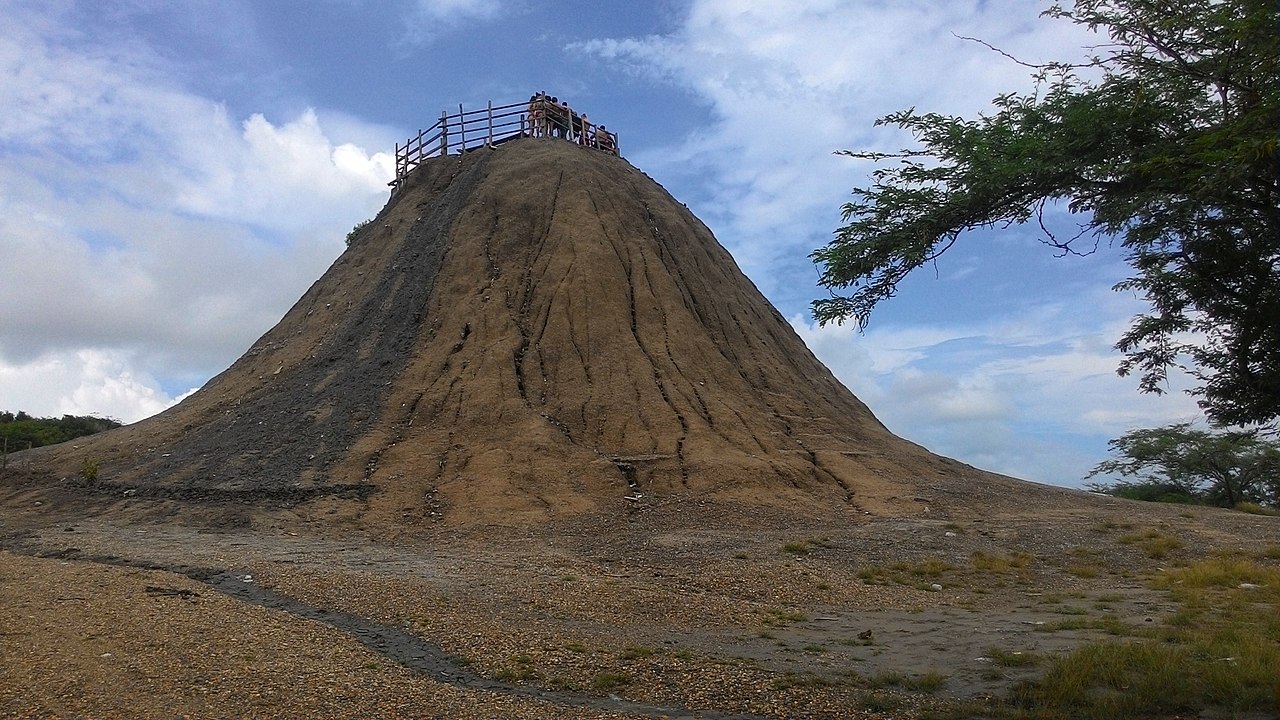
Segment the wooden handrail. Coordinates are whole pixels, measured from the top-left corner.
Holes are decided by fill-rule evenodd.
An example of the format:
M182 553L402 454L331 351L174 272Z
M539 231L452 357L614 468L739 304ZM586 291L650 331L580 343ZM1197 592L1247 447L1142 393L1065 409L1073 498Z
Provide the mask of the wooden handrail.
M451 154L460 154L479 147L490 147L521 136L551 136L544 126L546 122L538 123L526 115L531 103L526 102L495 106L490 101L484 108L467 111L460 103L457 113L452 115L444 111L432 126L419 130L418 134L395 146L395 179L389 183L394 194L410 173L426 159ZM586 127L571 121L569 130L562 134L563 138L619 155L618 134L605 130L602 137L597 125L588 137ZM574 121L580 116L566 107Z

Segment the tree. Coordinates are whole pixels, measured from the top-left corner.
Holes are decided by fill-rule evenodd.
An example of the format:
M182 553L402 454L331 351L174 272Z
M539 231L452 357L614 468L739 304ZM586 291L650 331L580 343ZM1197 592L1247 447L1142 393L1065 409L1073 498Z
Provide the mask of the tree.
M121 423L113 419L90 416L82 416L64 415L60 418L35 418L23 411L15 413L7 412L0 412L0 436L4 441L3 445L11 452L17 450L54 444L120 427Z
M1134 272L1114 288L1141 293L1151 309L1136 318L1115 346L1124 355L1118 373L1139 372L1142 391L1162 393L1170 368L1184 368L1199 384L1190 391L1213 422L1232 425L1268 424L1280 417L1280 175L1276 153L1278 116L1277 6L1274 0L1077 0L1071 10L1055 4L1043 14L1105 31L1109 39L1085 66L1056 63L1035 67L1036 92L997 96L994 113L974 120L910 110L889 114L876 122L909 130L920 146L893 153L842 152L851 157L899 163L875 170L870 188L855 188L832 241L812 254L831 296L813 302L815 317L823 324L853 319L864 329L875 304L896 294L897 285L909 272L938 258L970 230L1038 221L1045 242L1063 253L1083 253L1116 241ZM1045 212L1060 205L1084 218L1074 236L1060 238L1046 229Z
M1138 478L1138 482L1120 482L1113 485L1093 485L1092 489L1133 498L1161 488L1171 497L1180 495L1231 508L1244 501L1280 507L1280 443L1263 438L1255 431L1210 431L1194 428L1188 422L1159 428L1134 430L1108 443L1116 457L1099 463L1088 477L1114 474Z

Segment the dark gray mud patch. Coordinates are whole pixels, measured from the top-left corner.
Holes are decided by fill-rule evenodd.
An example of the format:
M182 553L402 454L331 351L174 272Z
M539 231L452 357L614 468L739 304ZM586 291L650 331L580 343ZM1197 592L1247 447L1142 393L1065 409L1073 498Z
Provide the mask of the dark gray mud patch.
M242 601L326 624L351 635L372 651L412 670L426 674L436 681L468 689L541 700L563 705L667 717L746 718L750 716L690 711L646 705L615 697L590 697L511 684L484 677L468 668L437 645L398 626L379 623L348 613L310 606L257 585L247 572L223 572L201 580L218 591Z
M175 487L152 485L140 485L106 481L89 482L79 478L70 478L63 481L64 485L85 493L122 498L146 500L175 500L184 502L221 504L230 503L240 503L288 507L325 497L364 501L379 488L371 483L330 484L307 486L202 487L198 486Z
M466 689L543 701L566 706L678 719L733 720L765 720L758 715L654 706L631 701L615 696L597 697L553 691L501 682L478 674L434 643L411 633L402 627L375 622L350 613L315 607L257 585L250 572L183 565L164 564L110 555L88 555L73 547L56 550L36 550L17 537L7 542L0 541L0 548L44 558L84 561L117 566L170 572L183 575L237 600L325 624L352 636L373 652L439 682Z
M386 240L397 244L386 266L367 280L373 285L355 306L332 311L332 335L304 364L282 368L272 381L237 398L233 408L158 450L141 475L141 484L170 487L172 492L198 492L202 489L252 490L267 493L289 489L304 477L329 477L328 469L348 452L357 439L385 422L379 415L387 393L413 355L413 351L430 319L425 316L448 250L450 230L487 172L484 156L461 169L433 193L403 237ZM342 267L356 260L346 254L300 298L285 320L298 317L298 313L325 312L324 298L333 295ZM290 343L281 324L262 337L242 358L200 392L216 392L222 379L246 374L259 353ZM387 205L374 226L399 202L412 201L419 195L407 193ZM366 252L360 243L348 250L348 255Z

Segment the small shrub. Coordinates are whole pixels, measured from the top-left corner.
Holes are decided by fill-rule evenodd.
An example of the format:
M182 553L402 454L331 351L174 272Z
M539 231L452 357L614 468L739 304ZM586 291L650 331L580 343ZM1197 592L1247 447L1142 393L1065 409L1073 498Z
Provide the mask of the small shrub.
M1018 552L1008 556L988 554L978 550L971 557L971 563L974 570L981 572L987 572L1001 574L1024 570L1030 567L1034 559L1030 554Z
M808 541L788 541L782 547L783 551L789 553L797 555L806 555L810 553Z
M1270 516L1280 516L1280 509L1271 508L1265 507L1257 503L1251 502L1240 502L1235 505L1235 510L1251 514Z
M79 474L81 478L89 482L95 482L99 479L100 465L96 460L86 459L82 464Z
M900 708L902 704L901 700L887 693L873 691L864 695L859 702L861 709L871 712L882 713L892 712Z
M632 678L628 673L612 671L604 671L597 674L593 679L591 685L593 689L600 691L606 691L618 688L632 683Z
M856 574L867 585L883 585L896 584L910 586L919 589L928 590L934 579L956 569L953 565L937 558L928 558L916 564L897 562L887 566L873 564L861 567Z
M350 247L354 241L368 226L372 224L373 219L370 219L357 223L347 235L345 241L347 246Z
M920 675L909 679L904 685L907 689L919 692L930 693L936 692L946 685L948 677L935 671L930 671Z
M567 678L557 676L548 679L547 682L548 687L557 690L571 692L577 692L580 688L576 683Z
M630 647L623 650L619 655L619 659L624 660L634 660L653 656L659 652L655 649L650 647Z

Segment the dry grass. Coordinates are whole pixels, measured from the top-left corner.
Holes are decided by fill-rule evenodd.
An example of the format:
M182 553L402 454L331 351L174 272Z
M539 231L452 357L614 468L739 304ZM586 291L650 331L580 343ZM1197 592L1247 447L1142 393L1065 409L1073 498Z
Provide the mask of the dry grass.
M1166 558L1170 552L1183 548L1183 543L1175 536L1157 528L1149 528L1143 531L1125 534L1118 541L1124 544L1137 545L1151 558L1158 560Z
M1001 574L1020 573L1030 568L1034 560L1033 556L1026 553L1016 552L1008 555L1000 554L991 554L979 551L971 555L971 566L977 572Z
M1265 507L1256 503L1250 502L1241 502L1236 504L1235 509L1242 512L1259 515L1270 516L1280 516L1280 509Z
M1054 661L1042 679L1020 686L1013 695L1014 704L1038 717L1117 718L1199 711L1209 707L1235 712L1280 712L1280 606L1280 568L1240 558L1217 557L1165 572L1152 582L1155 587L1169 591L1180 607L1163 630L1143 632L1144 639L1092 643Z

